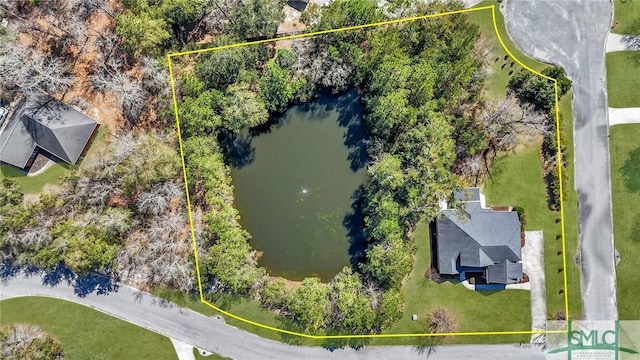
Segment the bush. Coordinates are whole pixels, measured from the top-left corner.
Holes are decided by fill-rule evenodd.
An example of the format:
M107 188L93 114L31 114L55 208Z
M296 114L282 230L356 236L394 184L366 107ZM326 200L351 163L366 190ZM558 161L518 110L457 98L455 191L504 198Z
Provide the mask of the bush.
M568 177L566 168L563 163L562 168L562 186L563 184L562 194L560 191L560 181L559 170L557 166L554 166L552 170L545 176L545 180L548 188L548 205L550 209L556 211L560 210L561 199L565 201L567 192L566 190L568 185Z
M271 281L267 281L262 290L260 300L263 306L267 308L274 309L281 309L285 308L287 303L290 301L290 297L292 296L292 292L287 286L286 280L282 278L278 278Z
M572 83L566 76L565 69L558 67L548 67L542 70L542 74L552 78L556 79L558 84L559 97L567 93L571 87Z
M36 326L23 324L7 325L0 329L0 354L3 359L61 359L65 356L62 346L52 337Z
M437 283L440 281L440 275L437 269L433 267L431 267L427 269L424 276L425 276L425 279L430 280Z
M548 112L554 107L555 101L555 92L553 84L550 80L541 77L523 69L521 70L512 77L509 82L509 89L518 97L520 101L532 104L537 111Z
M298 58L296 54L290 50L286 49L277 49L276 61L280 67L289 69L293 69L293 65L294 65L298 62Z

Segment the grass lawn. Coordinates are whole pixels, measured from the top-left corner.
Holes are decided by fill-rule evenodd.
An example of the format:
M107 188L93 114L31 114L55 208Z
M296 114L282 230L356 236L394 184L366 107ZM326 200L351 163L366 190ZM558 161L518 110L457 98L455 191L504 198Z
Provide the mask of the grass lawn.
M68 174L74 167L61 161L55 164L42 173L36 176L27 177L24 172L12 166L3 164L0 165L0 179L7 177L11 178L17 182L22 186L24 192L28 194L36 194L42 192L46 184L57 185L60 183L60 178ZM100 127L97 132L89 148L84 156L85 159L90 157L96 152L96 149L103 145L109 131L107 127ZM84 159L81 159L78 166L82 166Z
M404 288L406 299L404 317L385 333L422 333L419 322L411 322L411 315L415 313L422 319L430 311L443 306L455 314L459 331L475 331L530 330L530 293L526 291L475 292L465 289L462 285L449 283L436 284L425 281L423 275L430 262L430 251L428 247L428 230L426 224L420 224L415 234L419 247L412 276ZM487 80L487 95L494 100L505 96L510 71L517 71L522 68L517 64L511 65L512 59L505 59L506 53L496 37L490 10L469 13L471 20L477 23L493 44L493 56L496 60L491 65L491 71ZM288 322L269 311L262 309L258 302L229 296L216 299L213 303L232 313L260 323L281 328L292 328ZM281 334L254 326L226 316L227 323L267 338L300 345L328 345L321 340L310 340ZM165 289L154 289L155 294L178 304L208 315L218 314L215 310L201 303L196 296ZM531 59L518 50L507 35L502 14L496 9L497 24L502 38L514 56L535 70L542 70L546 65ZM529 341L529 335L489 336L458 337L447 341L458 343L489 343ZM419 344L420 340L416 338L373 339L372 345L405 344ZM485 1L477 6L498 5L497 1ZM546 210L551 216L548 220L554 225L555 214ZM565 308L562 301L557 310ZM539 186L543 186L539 175ZM546 205L544 195L541 201ZM539 158L537 168L540 169Z
M40 297L26 297L5 300L0 303L0 325L6 325L14 323L25 323L37 325L54 337L60 342L64 349L65 359L154 359L178 359L175 351L169 339L163 336L91 309L87 307L63 300Z
M298 329L296 329L291 322L269 310L262 308L259 302L255 300L250 300L235 296L226 295L222 295L213 300L208 300L213 304L233 314L258 323L274 327L303 332ZM296 336L289 335L266 329L238 320L226 315L223 315L225 322L231 325L250 332L265 338L297 345L323 345L325 341L321 340L306 339ZM194 294L188 294L177 290L162 288L156 288L151 291L155 295L208 316L221 314L205 304L200 302L198 295ZM325 332L321 332L316 335L321 335Z
M617 267L617 302L620 320L640 320L640 309L637 291L637 260L640 256L640 207L640 158L640 124L611 126L610 133L610 146L613 216L615 245L621 256L621 260Z
M547 293L547 310L550 317L559 311L564 310L564 294L559 293L564 287L563 272L558 271L563 268L562 245L558 237L561 233L561 225L555 221L560 217L560 213L547 209L546 190L543 180L539 144L535 144L517 152L503 155L491 166L492 176L486 180L483 190L487 199L487 205L506 205L521 206L526 210L526 230L543 230L545 245L545 274ZM565 132L567 136L567 169L569 173L569 184L563 184L567 190L567 198L564 203L565 215L565 230L567 265L567 275L570 318L581 319L580 272L573 260L578 248L577 235L577 196L573 186L573 150L571 104L569 94L562 99L560 106L564 117Z
M506 94L506 88L510 77L523 68L508 57L506 52L500 44L496 34L490 10L483 10L469 13L470 20L478 24L483 34L487 36L493 45L492 58L486 82L486 95L491 99L498 99L503 98ZM505 28L504 19L498 8L499 4L497 1L484 1L476 6L478 7L495 5L496 21L501 38L514 56L528 66L535 70L540 71L547 66L547 65L532 59L523 54L510 39Z
M44 172L36 176L30 177L26 176L25 172L6 164L0 164L0 178L11 178L22 186L24 193L31 194L35 194L40 193L46 184L55 185L59 184L60 178L68 174L72 166L65 163L56 163Z
M193 350L193 354L196 360L232 360L232 359L218 355L219 354L213 354L206 356L201 355L195 347Z
M627 51L625 52L615 52L606 54L607 83L609 106L617 108L632 107L640 107L640 98L637 93L640 93L640 51Z
M636 0L614 0L614 25L610 32L621 34L640 35L640 1Z
M416 240L417 248L416 258L411 277L404 286L405 302L404 314L401 320L384 333L425 333L421 320L434 310L440 308L447 310L454 317L458 332L488 331L531 330L530 310L530 292L522 290L482 291L470 291L458 282L445 281L439 284L425 279L424 274L429 267L431 262L430 240L429 229L426 223L422 222L417 226L414 236ZM449 343L518 343L523 341L528 342L531 335L512 335L508 336L500 335L486 336L465 336L449 337L445 341ZM374 339L373 344L378 345L407 344L420 344L421 339L415 338L383 339ZM412 314L418 315L419 321L411 321Z

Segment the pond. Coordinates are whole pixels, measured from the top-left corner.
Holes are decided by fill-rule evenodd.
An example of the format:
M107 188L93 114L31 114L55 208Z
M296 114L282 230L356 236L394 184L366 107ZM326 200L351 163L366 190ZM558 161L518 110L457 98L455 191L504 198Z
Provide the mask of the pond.
M294 106L263 129L257 129L243 139L235 139L236 153L231 159L235 201L234 205L241 215L240 224L252 234L251 246L263 254L258 264L267 268L272 276L281 276L295 281L310 276L317 276L326 282L345 266L356 260L362 249L362 218L358 210L358 192L366 177L366 162L365 135L361 126L362 109L356 91L351 91L339 97L325 95L309 103Z

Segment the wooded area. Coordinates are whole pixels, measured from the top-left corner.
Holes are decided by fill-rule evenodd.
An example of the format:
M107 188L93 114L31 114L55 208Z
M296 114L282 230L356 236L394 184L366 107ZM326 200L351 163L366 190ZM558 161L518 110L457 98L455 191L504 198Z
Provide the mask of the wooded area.
M544 154L549 162L550 206L558 203L557 172L553 158L565 147L555 143L553 83L524 71L513 76L509 94L503 101L487 101L483 95L487 50L477 26L464 13L388 26L321 35L294 41L289 49L266 44L238 47L175 59L181 131L203 283L207 293L224 292L253 298L312 333L324 328L349 333L377 333L397 320L403 311L402 285L412 268L416 240L409 236L420 219L432 220L438 215L440 199L451 199L454 190L480 182L498 152L510 150L536 136L545 136ZM25 206L19 185L4 178L0 192L11 195L0 200L0 254L3 260L51 269L63 264L79 275L98 270L139 286L162 285L187 291L194 289L195 279L177 141L172 124L168 77L163 58L169 52L275 37L285 1L259 0L88 1L58 0L42 4L25 0L0 3L3 15L13 22L3 39L0 60L0 83L7 100L41 89L62 99L100 94L114 101L119 121L107 146L61 182L60 188ZM353 267L346 267L327 284L310 277L296 285L268 277L268 271L258 266L259 254L249 245L251 235L239 226L231 182L232 150L242 148L241 130L266 125L293 104L310 100L322 92L340 93L355 87L366 109L363 124L367 132L368 176L357 203L363 214L366 248ZM406 1L391 1L385 10L366 0L334 0L326 7L310 6L301 16L308 32L380 21L391 17L436 13L463 8L462 2L416 4ZM567 91L571 83L553 67L544 74L561 79L561 94Z

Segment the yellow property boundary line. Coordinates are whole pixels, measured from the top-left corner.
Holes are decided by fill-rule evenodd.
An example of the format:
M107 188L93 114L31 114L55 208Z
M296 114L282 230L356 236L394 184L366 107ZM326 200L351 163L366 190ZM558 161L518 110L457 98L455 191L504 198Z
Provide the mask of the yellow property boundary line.
M201 276L199 266L197 247L184 155L176 93L176 88L173 73L172 58L184 55L198 54L212 51L300 38L310 37L318 35L375 27L456 14L487 10L491 10L493 24L496 35L502 47L509 56L521 66L534 74L549 80L553 81L555 93L555 109L556 139L559 145L560 140L559 98L557 80L541 73L529 67L515 57L505 44L498 29L494 5L420 16L410 17L374 23L293 35L270 39L260 40L189 51L167 54L173 102L173 106L180 150L190 226L200 301L220 313L245 323L276 332L312 339L339 339L372 338L428 337L447 336L507 335L536 334L566 333L568 329L560 330L537 330L503 331L465 332L391 334L326 335L312 335L274 327L256 322L228 312L207 301L204 297ZM562 196L560 196L560 208L561 230L563 261L563 269L567 267L566 253L564 207ZM563 271L565 310L566 318L569 319L567 276L567 272ZM559 176L559 192L563 194L562 171L562 155L559 150L557 157Z

